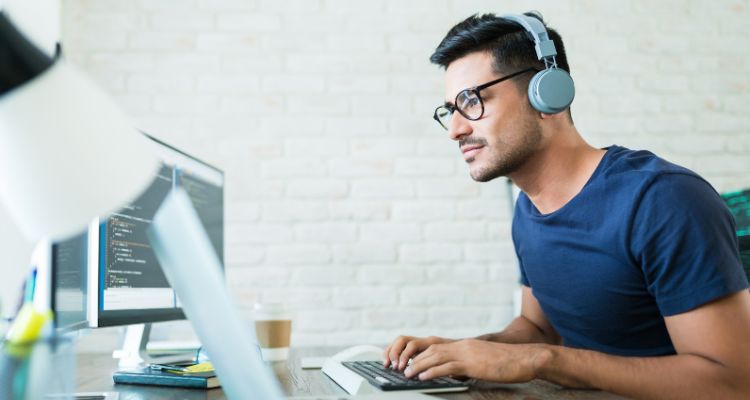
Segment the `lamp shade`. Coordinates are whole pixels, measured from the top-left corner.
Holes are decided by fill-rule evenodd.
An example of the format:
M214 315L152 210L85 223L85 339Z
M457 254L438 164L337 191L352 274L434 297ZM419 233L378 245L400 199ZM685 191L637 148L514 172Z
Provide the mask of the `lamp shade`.
M155 176L158 161L142 135L132 128L113 102L71 66L59 60L35 79L0 98L0 198L16 223L28 238L35 239L45 236L55 238L81 231L94 216L107 214L138 195Z
M0 13L0 94L0 206L4 205L9 215L27 238L33 240L45 237L54 240L82 231L94 216L108 214L140 194L155 176L159 162L144 136L131 127L124 115L107 96L72 66L59 59L53 60L47 58L17 31L6 17Z

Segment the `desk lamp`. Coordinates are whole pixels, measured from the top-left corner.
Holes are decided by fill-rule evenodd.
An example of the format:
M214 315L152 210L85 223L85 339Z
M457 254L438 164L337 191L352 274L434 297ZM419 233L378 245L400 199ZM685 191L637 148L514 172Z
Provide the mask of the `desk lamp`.
M16 28L4 11L0 9L0 206L4 206L6 213L27 240L34 241L43 238L54 240L65 238L83 230L94 216L107 214L138 195L154 176L159 164L142 135L132 128L114 103L72 66L64 62L59 55L52 58L37 48ZM9 264L5 259L0 259L0 273L6 288L17 288L26 272L26 265ZM0 254L4 254L2 247L15 238L0 238Z
M33 46L13 25L5 13L0 9L0 200L23 233L30 239L59 239L81 230L93 216L107 214L137 195L155 174L158 162L152 151L145 147L145 139L132 129L114 104L74 69L56 57L52 59ZM253 335L242 321L223 287L216 256L187 195L180 188L160 206L149 236L164 271L184 305L184 310L210 355L227 397L236 399L250 397L272 399L282 398L278 385L251 346ZM1 278L23 266L0 265ZM220 330L214 323L223 316ZM200 301L207 294L210 301Z

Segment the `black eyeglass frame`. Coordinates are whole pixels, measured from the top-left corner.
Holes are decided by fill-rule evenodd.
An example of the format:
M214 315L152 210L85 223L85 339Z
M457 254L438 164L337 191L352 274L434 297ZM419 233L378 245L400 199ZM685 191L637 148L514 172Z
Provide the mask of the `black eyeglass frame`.
M541 71L537 68L533 67L528 68L477 86L460 91L456 96L453 104L446 103L437 107L433 114L433 119L437 121L444 129L448 130L447 126L443 125L438 116L438 111L443 108L449 111L451 115L456 111L457 111L464 117L469 120L474 121L479 120L484 115L484 103L480 93L480 91L501 82L531 71L537 72ZM474 118L470 117L462 110L455 105L458 101L458 99L464 92L469 92L474 93L479 100L481 108L481 111L478 117Z

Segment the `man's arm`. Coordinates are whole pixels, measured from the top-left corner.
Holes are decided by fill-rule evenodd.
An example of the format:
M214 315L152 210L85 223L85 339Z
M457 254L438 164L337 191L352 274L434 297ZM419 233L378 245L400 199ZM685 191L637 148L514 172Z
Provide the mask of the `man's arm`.
M560 344L560 337L548 321L529 287L523 285L521 315L512 321L503 331L480 336L475 339L491 342L504 343L537 343ZM415 337L402 335L396 338L384 351L384 367L392 367L399 370L405 370L408 360L433 345L451 343L457 340L432 336L428 337Z
M503 331L479 336L476 339L500 343L518 344L525 343L537 343L560 344L561 340L560 336L550 324L533 294L531 288L524 286L522 288L522 300L521 315L513 320Z
M685 313L665 318L672 341L678 354L673 356L655 357L619 357L598 352L545 344L511 345L470 340L432 346L417 356L406 374L412 376L419 374L419 379L431 379L439 376L458 375L503 382L522 382L539 377L569 387L593 387L636 398L680 399L695 398L746 399L750 393L750 292L743 290Z
M547 354L539 361L539 377L562 384L581 383L606 390L639 398L750 398L750 295L746 289L735 294L710 303L688 312L665 318L666 324L678 355L673 356L642 358L615 357L596 352L550 347Z

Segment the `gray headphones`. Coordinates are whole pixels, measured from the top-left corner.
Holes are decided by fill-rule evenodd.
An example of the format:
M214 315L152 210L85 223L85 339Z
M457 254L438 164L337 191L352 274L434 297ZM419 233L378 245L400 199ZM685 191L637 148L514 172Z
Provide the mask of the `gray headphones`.
M538 59L544 62L545 69L535 74L529 83L528 94L531 105L538 111L548 114L554 114L564 111L572 102L575 95L574 83L567 71L558 68L555 58L557 54L554 43L549 37L547 30L542 21L541 15L537 12L532 12L540 18L514 14L503 15L502 18L512 21L522 26L531 36L535 44L535 48Z

